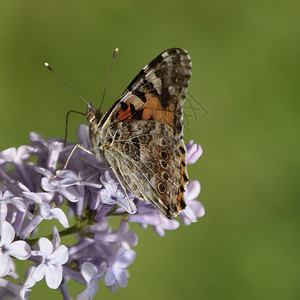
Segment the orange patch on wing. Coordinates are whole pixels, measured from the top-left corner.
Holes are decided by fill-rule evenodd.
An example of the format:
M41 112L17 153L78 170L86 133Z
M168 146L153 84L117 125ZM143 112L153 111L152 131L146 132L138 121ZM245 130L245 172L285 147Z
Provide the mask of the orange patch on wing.
M146 101L143 107L143 111L142 118L144 120L153 120L167 124L172 127L174 126L174 105L172 104L166 109L162 107L161 103L157 95L150 93L149 93L145 95Z
M174 123L174 104L172 103L166 108L162 107L159 97L156 94L150 93L145 94L146 102L144 103L139 97L135 96L129 98L125 103L127 107L123 108L120 106L116 113L116 122L127 121L133 121L134 118L136 120L137 112L141 112L141 120L153 120L167 124L173 129ZM131 109L132 104L135 110L133 117L132 113Z
M116 115L116 121L119 122L127 119L130 118L131 113L130 108L130 106L127 106L127 109L125 110L120 107L117 112Z
M117 110L115 114L115 118L117 122L124 121L131 121L135 118L131 115L133 114L132 107L133 105L135 114L136 116L136 112L143 109L144 102L137 96L135 95L133 95L129 97L123 103L123 105L120 104L120 106L118 110Z

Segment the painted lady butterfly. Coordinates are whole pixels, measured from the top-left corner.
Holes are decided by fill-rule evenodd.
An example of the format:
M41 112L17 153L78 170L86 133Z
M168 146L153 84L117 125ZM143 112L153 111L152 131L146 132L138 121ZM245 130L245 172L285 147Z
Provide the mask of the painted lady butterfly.
M184 209L186 205L184 198L185 187L188 180L185 157L186 151L183 139L183 106L191 73L191 61L187 51L179 48L171 48L161 53L140 71L121 96L104 115L90 104L88 105L87 118L89 125L90 138L94 154L101 160L105 158L109 165L116 175L122 185L127 189L131 190L137 198L149 201L165 216L170 219L175 218L179 211Z
M89 133L93 151L88 150L78 144L74 147L63 169L65 169L71 156L77 147L81 148L85 151L95 155L101 161L106 160L124 189L130 189L139 200L144 199L151 202L163 215L170 219L176 217L178 213L186 207L184 197L185 187L188 180L185 157L186 153L185 145L183 141L183 111L182 107L186 96L188 84L191 74L191 61L187 51L179 48L171 48L161 53L140 71L121 96L104 115L90 103L81 97L88 104L87 115L87 120L89 124ZM56 75L65 85L69 87L51 68L47 62L46 67ZM52 178L56 178L62 170L57 175Z

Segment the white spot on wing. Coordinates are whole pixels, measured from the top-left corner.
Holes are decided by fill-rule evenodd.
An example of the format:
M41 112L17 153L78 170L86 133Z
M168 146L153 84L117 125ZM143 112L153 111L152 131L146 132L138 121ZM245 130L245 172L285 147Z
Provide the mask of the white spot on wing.
M167 52L165 52L160 55L164 58L165 58L169 56L169 53Z
M175 86L169 86L168 89L169 93L172 95L176 94L175 93Z
M151 72L146 75L147 80L152 83L154 88L160 93L161 91L161 84L162 86L161 80L160 78L156 76L154 72Z

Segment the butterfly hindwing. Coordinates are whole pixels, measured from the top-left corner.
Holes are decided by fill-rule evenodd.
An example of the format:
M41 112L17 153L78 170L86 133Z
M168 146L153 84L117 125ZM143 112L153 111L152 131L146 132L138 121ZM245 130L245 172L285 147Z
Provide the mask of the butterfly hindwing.
M104 133L109 135L119 132L120 136L116 135L113 144L108 151L104 152L107 160L117 173L122 180L125 186L131 190L140 200L144 199L149 201L165 215L171 219L177 211L177 206L176 199L178 192L178 187L180 184L180 157L178 151L174 151L178 144L169 127L155 121L142 120L139 122L117 122Z

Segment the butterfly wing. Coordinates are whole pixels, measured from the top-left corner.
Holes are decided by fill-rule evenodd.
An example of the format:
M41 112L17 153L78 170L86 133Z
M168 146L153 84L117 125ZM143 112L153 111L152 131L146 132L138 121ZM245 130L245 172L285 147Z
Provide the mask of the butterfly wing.
M98 144L102 142L105 157L112 168L119 174L127 188L131 190L137 198L148 200L168 218L173 218L185 207L184 194L187 177L185 158L185 147L182 139L183 133L182 116L183 118L182 106L184 102L191 73L191 61L187 51L179 48L172 48L163 52L142 69L129 85L118 101L111 107L98 124L100 140L94 141Z
M140 71L140 72L132 81L122 95L106 113L99 123L99 127L103 127L107 126L112 122L118 122L128 120L154 120L168 124L173 128L174 133L182 137L182 108L186 95L189 80L191 76L191 61L187 51L179 48L172 48L163 52L154 59Z

